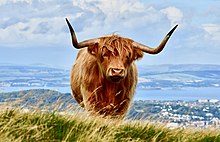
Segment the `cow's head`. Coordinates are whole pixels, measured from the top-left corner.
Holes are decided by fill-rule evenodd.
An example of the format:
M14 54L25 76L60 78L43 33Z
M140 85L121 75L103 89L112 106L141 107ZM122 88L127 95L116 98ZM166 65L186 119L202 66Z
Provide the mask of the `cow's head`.
M134 41L130 39L121 37L116 35L109 36L93 39L88 40L78 43L75 33L71 25L67 19L66 20L69 27L72 39L72 43L75 48L80 49L86 47L88 48L88 52L95 57L96 57L100 70L106 78L110 81L114 82L118 82L126 77L128 68L131 64L134 61L143 57L143 52L145 52L151 54L157 54L162 51L165 45L177 26L177 25L170 31L162 41L159 46L155 48L151 48L147 46Z
M130 39L125 38L115 35L111 35L113 36L109 36L98 38L97 40L94 44L88 45L88 52L92 55L96 57L98 65L100 70L106 78L110 81L114 82L118 82L126 77L127 73L127 70L133 61L138 59L142 57L143 55L143 51L137 48L134 48L132 44L134 42Z

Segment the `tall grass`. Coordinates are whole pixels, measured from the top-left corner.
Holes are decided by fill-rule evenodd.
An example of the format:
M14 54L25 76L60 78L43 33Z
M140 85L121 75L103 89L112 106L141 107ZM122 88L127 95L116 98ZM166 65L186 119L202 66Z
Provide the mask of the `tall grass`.
M37 94L38 90L31 90L17 94L13 93L14 97L21 95L20 99L13 99L0 105L0 142L33 142L37 141L68 142L122 142L126 141L141 142L159 142L157 141L166 142L203 142L203 141L207 142L220 141L220 129L208 128L210 129L204 129L188 128L184 129L180 128L172 129L167 128L165 124L151 123L147 121L129 120L106 119L98 117L92 116L82 111L72 104L71 95L62 97L58 92L50 91L40 90L40 95Z
M128 120L118 120L104 119L96 117L90 116L86 113L82 112L73 112L73 114L66 113L61 115L61 114L54 112L53 113L49 112L32 111L30 112L22 112L16 109L11 110L5 110L0 112L0 141L28 142L31 141L67 141L90 142L111 142L138 141L142 142L147 141L157 142L158 141L171 142L175 141L184 142L194 142L198 141L201 142L205 141L210 142L214 141L219 142L220 140L220 129L200 129L198 130L194 128L192 129L170 129L160 125L140 121Z

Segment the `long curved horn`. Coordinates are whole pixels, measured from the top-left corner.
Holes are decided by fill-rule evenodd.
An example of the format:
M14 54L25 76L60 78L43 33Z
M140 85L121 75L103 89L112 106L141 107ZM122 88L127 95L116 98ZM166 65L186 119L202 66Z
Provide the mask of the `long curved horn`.
M70 31L72 40L72 44L75 48L80 49L85 47L89 47L88 46L99 42L99 39L94 39L86 40L82 42L78 43L77 38L75 34L74 30L71 25L67 18L66 17L66 21Z
M151 48L147 46L137 42L134 42L132 43L134 47L141 49L142 51L150 54L157 54L161 52L165 46L170 37L174 31L177 27L179 25L176 25L165 37L162 41L159 46L155 48Z

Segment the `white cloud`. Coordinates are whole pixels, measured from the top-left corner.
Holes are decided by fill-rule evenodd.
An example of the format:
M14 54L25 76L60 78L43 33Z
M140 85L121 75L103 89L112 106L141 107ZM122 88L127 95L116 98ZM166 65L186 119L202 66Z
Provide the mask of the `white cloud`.
M220 31L220 25L214 24L204 24L202 25L204 30L210 34L215 34L215 33Z
M220 41L220 25L216 24L203 24L202 27L205 32L209 34L206 34L206 37L212 40L219 41Z
M90 38L104 35L109 34L116 32L125 36L132 38L134 37L140 41L145 40L150 37L143 36L143 34L151 36L157 35L162 32L165 35L170 24L168 19L164 13L152 6L146 5L138 0L110 0L112 1L104 0L74 0L73 5L81 9L80 12L81 16L77 18L71 18L71 20L75 29L80 29L77 34L79 37L83 37L82 39ZM81 21L79 25L77 21ZM150 42L154 40L149 39Z
M162 25L161 29L158 28L161 23L168 23L165 17L168 16L168 19L172 21L178 21L180 14L176 16L170 14L173 10L178 11L178 9L174 7L168 8L162 12L152 6L148 6L142 3L138 0L114 0L110 1L106 0L75 0L62 2L58 0L51 1L41 0L11 0L7 1L2 1L0 7L2 10L11 9L8 13L0 14L0 31L5 34L0 36L0 40L10 43L23 42L27 42L34 43L40 40L49 44L53 37L54 39L58 43L57 37L61 36L61 40L66 31L68 31L64 18L68 17L73 25L80 39L91 38L108 34L119 31L127 36L126 33L134 33L138 39L145 38L138 33L150 34L153 30L155 34L163 29L167 24ZM163 14L165 11L167 14Z
M1 5L12 3L17 3L24 2L30 4L32 3L32 0L1 0L0 2L0 6Z
M121 28L120 26L124 27L131 27L146 25L146 23L153 23L159 21L161 18L159 11L152 7L147 6L137 0L114 0L110 1L106 0L101 0L103 1L99 1L91 5L93 6L95 5L98 10L101 11L105 17L104 21L103 21L106 26L110 26L112 27L117 26Z
M21 3L32 4L37 2L42 3L42 2L49 3L47 2L57 1L55 0L1 0L0 3L0 5L9 4L14 4Z
M31 19L27 22L19 22L6 28L7 29L0 29L1 34L0 37L1 41L5 42L6 43L11 43L12 47L22 43L24 45L26 44L36 46L36 44L42 45L45 44L57 44L57 45L65 41L65 34L63 31L64 22L64 18L62 17L54 17L52 18L43 18L45 19L39 18L33 18Z
M182 23L183 15L183 14L180 9L177 8L173 6L169 7L166 8L161 10L162 13L166 14L167 17L170 21L172 26L173 25L174 25L178 23Z
M150 46L156 46L165 35L171 27L178 23L180 25L168 43L170 47L165 50L164 53L168 51L173 54L173 51L184 59L185 55L180 55L179 53L189 54L189 50L204 48L208 53L210 48L219 47L220 43L220 26L218 14L216 12L219 8L217 7L215 11L213 11L211 16L204 16L199 8L194 5L189 5L186 7L176 3L167 3L149 2L138 0L67 0L63 1L59 0L0 0L0 46L8 46L21 47L26 45L26 47L37 46L49 46L53 45L58 46L63 46L67 44L71 44L68 28L65 22L65 18L68 17L76 32L79 41L109 34L114 32ZM203 7L203 11L209 7Z
M139 1L133 0L114 0L110 1L106 0L104 0L97 3L98 8L102 10L106 15L113 15L117 16L122 14L122 15L126 13L141 12L143 12L145 8L143 4L142 5Z
M38 0L39 1L31 0L20 0L13 1L7 1L4 5L3 1L0 6L0 44L3 46L13 46L15 47L22 43L22 46L27 46L28 44L31 48L31 43L34 47L35 45L40 44L44 45L54 43L61 44L64 39L66 29L65 17L71 14L71 10L73 7L70 1L69 6L67 2L52 1ZM2 13L2 11L8 10L7 14L6 12ZM30 3L23 4L23 2L28 2ZM64 10L69 9L68 12Z

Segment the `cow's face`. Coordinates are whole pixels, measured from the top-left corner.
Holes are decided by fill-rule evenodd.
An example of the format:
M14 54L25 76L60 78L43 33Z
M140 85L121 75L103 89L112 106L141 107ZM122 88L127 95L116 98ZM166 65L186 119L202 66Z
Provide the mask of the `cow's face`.
M143 56L143 52L139 49L133 47L131 43L134 41L125 38L117 37L112 36L114 37L106 37L102 39L100 39L100 42L90 46L88 48L89 53L93 55L97 58L98 65L100 70L107 80L108 80L112 82L119 82L122 80L127 76L129 67L133 61L138 59L142 57Z

